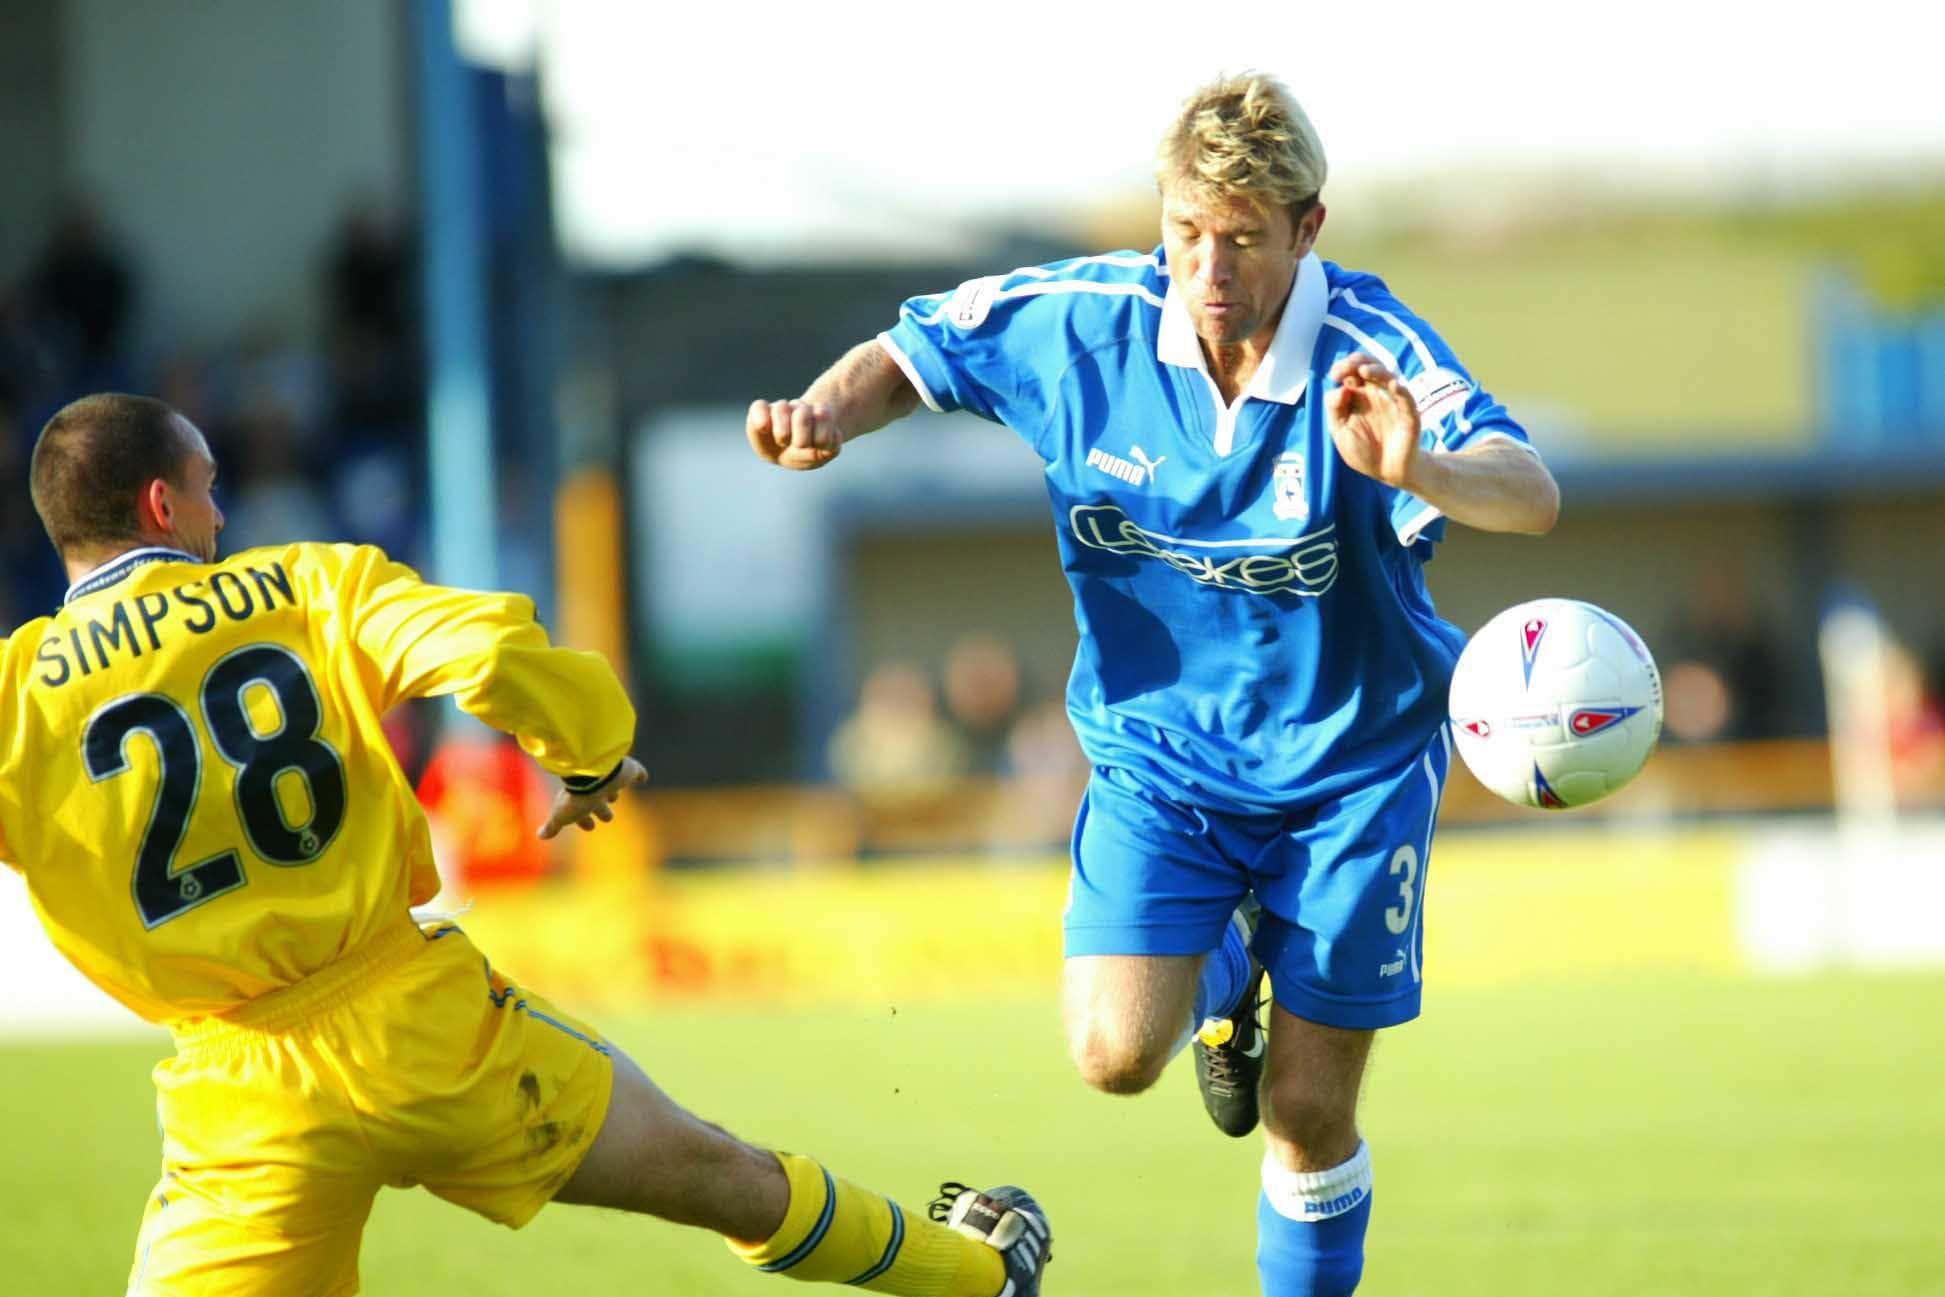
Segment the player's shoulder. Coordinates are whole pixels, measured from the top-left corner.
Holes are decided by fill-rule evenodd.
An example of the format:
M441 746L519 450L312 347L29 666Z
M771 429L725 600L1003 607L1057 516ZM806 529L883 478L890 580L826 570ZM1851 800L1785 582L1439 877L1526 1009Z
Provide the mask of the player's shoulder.
M1152 291L1165 290L1167 270L1162 251L1158 248L1145 252L1129 249L1086 255L1080 255L1016 269L1007 279L1016 286L1031 283L1062 283L1103 286L1139 286Z
M380 547L374 545L337 542L300 541L243 552L229 561L255 556L260 561L280 561L296 571L335 576L355 571L361 568L387 565L391 560Z
M1439 370L1463 371L1452 351L1430 324L1405 304L1377 274L1349 269L1324 261L1327 289L1326 333L1330 346L1330 359L1359 350L1372 354L1396 372L1410 379Z
M1168 271L1160 249L1145 253L1127 250L1072 257L1043 264L1018 268L1006 277L998 292L1010 300L1044 303L1045 308L1073 313L1126 314L1131 312L1148 315L1160 312L1166 293Z
M328 598L390 577L399 566L380 547L370 544L300 541L242 551L226 557L218 567L274 572L314 598Z
M1158 249L1148 253L1126 250L1066 258L967 280L950 292L913 300L906 308L925 324L946 323L962 331L976 331L991 321L1006 323L1009 328L1025 324L1056 331L1080 324L1084 335L1096 331L1085 326L1127 326L1159 313L1166 293L1167 266Z

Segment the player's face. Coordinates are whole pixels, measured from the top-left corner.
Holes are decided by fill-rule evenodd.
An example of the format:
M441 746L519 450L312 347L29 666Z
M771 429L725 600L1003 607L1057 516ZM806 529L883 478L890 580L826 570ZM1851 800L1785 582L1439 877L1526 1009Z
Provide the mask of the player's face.
M1252 341L1266 344L1273 333L1296 274L1297 265L1310 250L1322 218L1322 206L1315 206L1299 221L1293 221L1289 209L1279 204L1259 205L1246 199L1205 200L1165 191L1163 206L1163 241L1169 272L1202 340L1209 345L1234 345Z
M167 521L171 534L171 543L206 561L214 561L217 551L217 537L225 524L225 517L212 495L218 469L203 436L191 422L178 416L178 431L189 447L188 461L183 472L183 484L179 489L167 483L170 509Z

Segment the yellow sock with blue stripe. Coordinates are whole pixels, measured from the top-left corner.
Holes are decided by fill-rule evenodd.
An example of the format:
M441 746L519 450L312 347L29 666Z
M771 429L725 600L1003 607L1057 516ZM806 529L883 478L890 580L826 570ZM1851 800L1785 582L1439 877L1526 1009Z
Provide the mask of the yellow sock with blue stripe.
M995 1297L1005 1283L1004 1266L997 1251L831 1174L810 1157L778 1153L791 1189L784 1221L770 1240L753 1245L730 1241L730 1250L758 1270L801 1280L840 1283L904 1297Z

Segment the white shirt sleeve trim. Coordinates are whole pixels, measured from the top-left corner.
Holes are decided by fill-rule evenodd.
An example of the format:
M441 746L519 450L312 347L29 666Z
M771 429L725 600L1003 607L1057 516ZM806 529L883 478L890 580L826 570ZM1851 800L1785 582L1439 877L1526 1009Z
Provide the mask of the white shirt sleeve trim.
M1408 547L1415 542L1429 525L1443 515L1443 511L1427 503L1419 512L1414 514L1395 530L1401 544ZM1529 443L1502 432L1487 432L1457 450L1440 445L1434 453L1455 454L1496 441L1502 441L1515 446L1539 459L1539 452Z
M1426 528L1443 515L1442 511L1433 505L1425 505L1420 512L1413 515L1403 524L1396 528L1396 535L1401 545L1408 547L1416 542Z
M876 338L877 343L897 365L917 392L927 408L936 413L945 413L925 382L911 359L887 332L880 332Z
M1165 299L1142 284L1069 280L1043 280L999 290L995 295L995 300L1008 300L1019 297L1053 294L1077 293L1116 296L1137 296L1157 308L1163 307Z

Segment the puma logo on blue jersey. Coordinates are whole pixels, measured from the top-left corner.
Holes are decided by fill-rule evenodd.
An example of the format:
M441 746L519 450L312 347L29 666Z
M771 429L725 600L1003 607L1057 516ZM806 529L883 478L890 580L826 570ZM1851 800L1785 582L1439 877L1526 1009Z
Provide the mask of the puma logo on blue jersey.
M1167 460L1166 456L1150 460L1140 445L1131 448L1134 463L1098 448L1090 449L1086 463L1119 479L1138 486L1153 483L1157 468Z

